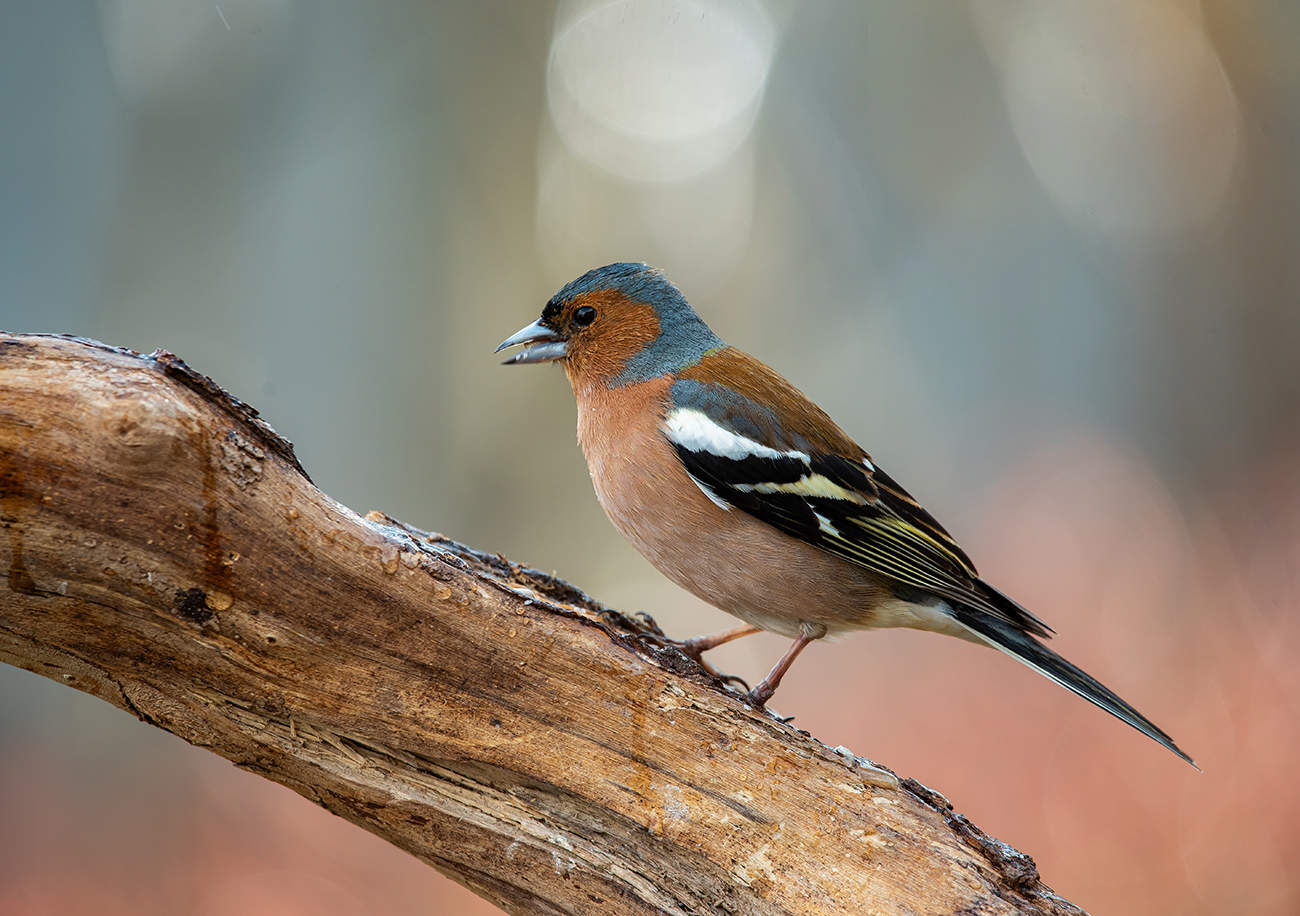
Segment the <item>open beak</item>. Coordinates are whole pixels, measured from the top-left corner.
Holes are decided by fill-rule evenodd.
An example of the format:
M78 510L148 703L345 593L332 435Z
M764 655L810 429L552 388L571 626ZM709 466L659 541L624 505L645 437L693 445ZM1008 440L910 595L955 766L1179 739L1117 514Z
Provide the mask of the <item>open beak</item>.
M556 332L542 324L540 320L523 328L505 340L497 347L495 352L514 346L528 344L525 348L503 361L503 365L549 362L561 359L567 355L566 342Z

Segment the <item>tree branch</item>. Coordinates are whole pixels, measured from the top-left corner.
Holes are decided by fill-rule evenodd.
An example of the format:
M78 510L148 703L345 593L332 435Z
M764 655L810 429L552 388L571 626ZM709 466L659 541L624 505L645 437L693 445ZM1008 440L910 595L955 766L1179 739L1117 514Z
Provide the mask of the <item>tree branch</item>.
M1041 884L1031 859L982 834L934 792L827 747L768 715L750 709L640 622L606 609L568 584L374 513L362 519L313 487L287 443L241 403L167 352L145 356L74 338L0 334L0 569L0 659L101 697L143 720L286 786L411 853L512 913L716 914L905 913L1078 913Z

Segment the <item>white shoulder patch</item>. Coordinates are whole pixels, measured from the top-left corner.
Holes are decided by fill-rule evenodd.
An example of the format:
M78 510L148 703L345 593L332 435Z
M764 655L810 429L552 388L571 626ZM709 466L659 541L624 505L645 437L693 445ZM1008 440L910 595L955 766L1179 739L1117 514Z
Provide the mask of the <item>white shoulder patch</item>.
M668 438L676 444L691 451L704 452L720 457L737 460L749 457L774 458L794 458L810 463L809 455L797 450L781 451L764 445L727 429L716 423L701 411L690 408L675 408L664 419L663 429Z

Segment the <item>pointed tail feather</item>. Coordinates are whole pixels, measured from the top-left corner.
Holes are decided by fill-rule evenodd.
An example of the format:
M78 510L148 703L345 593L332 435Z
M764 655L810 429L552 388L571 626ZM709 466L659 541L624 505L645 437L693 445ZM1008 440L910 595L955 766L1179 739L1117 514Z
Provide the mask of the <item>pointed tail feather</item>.
M1032 636L980 610L958 606L954 610L955 618L987 643L1019 661L1125 722L1165 747L1199 770L1192 758L1178 747L1168 735L1129 704L1098 681L1042 644Z

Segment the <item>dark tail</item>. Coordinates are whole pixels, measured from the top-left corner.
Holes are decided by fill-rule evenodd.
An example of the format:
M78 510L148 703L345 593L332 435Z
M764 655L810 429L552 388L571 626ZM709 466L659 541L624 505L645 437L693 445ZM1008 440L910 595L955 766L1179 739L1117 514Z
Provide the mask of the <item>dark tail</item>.
M1179 748L1168 735L1126 702L1098 681L1048 648L1033 637L1009 624L977 609L957 607L954 612L957 620L980 636L988 643L1125 722L1165 747L1199 770L1192 758Z

